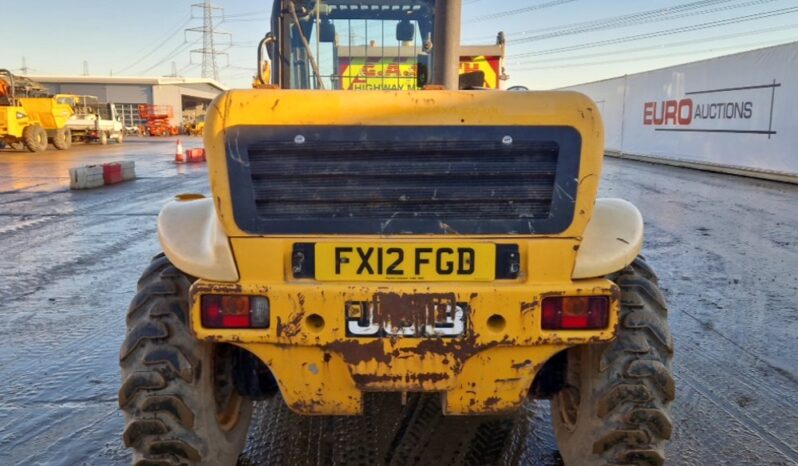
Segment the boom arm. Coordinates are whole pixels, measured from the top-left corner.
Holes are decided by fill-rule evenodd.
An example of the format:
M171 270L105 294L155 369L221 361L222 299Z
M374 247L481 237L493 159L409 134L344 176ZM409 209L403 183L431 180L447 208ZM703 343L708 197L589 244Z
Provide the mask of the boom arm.
M459 86L459 65L460 55L459 51L461 28L461 14L462 0L436 0L435 7L435 19L432 84L443 85L446 89L457 90Z

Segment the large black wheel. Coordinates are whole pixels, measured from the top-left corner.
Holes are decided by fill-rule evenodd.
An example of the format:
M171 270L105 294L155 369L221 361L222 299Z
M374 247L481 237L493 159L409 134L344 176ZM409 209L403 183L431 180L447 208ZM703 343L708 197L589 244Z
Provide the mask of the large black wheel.
M611 464L660 465L664 463L664 447L672 432L670 406L675 394L675 384L671 369L673 345L667 319L667 308L654 273L641 257L613 278L621 290L621 312L617 338L608 344L580 346L567 351L566 386L552 399L552 421L560 451L566 465L602 465Z
M31 152L41 152L47 150L48 138L46 131L40 125L31 125L24 128L22 140L26 149Z
M66 150L70 148L72 143L72 137L71 130L68 128L57 129L53 140L53 144L56 149L61 150Z
M139 466L162 465L166 466L189 465L234 465L245 443L252 410L252 401L239 395L234 386L232 347L202 342L195 339L188 330L189 290L192 279L174 267L164 255L156 257L138 282L138 292L130 306L127 318L127 333L120 352L122 383L119 393L119 405L124 412L126 423L123 437L126 445L134 450L133 464Z

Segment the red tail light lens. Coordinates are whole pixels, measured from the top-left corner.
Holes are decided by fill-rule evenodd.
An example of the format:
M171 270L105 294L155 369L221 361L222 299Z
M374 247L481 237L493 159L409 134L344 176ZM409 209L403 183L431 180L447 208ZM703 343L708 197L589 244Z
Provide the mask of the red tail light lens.
M202 326L206 328L267 328L269 324L269 303L268 298L259 296L233 295L203 295L201 299L201 310Z
M607 328L609 319L609 298L605 296L591 297L552 297L544 298L542 304L542 329L547 330L576 330L599 329Z

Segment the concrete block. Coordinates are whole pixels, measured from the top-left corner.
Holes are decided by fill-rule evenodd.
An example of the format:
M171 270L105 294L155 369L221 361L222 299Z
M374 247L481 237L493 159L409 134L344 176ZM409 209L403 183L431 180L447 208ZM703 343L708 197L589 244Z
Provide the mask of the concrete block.
M118 163L107 163L103 165L103 172L104 184L107 185L119 183L123 181L122 170L122 166Z
M205 154L205 148L196 148L194 149L189 149L185 151L185 158L188 163L200 163L206 161Z
M122 166L122 179L126 180L136 179L135 165L135 161L123 161L118 163Z
M103 173L103 167L100 165L90 165L88 166L70 168L69 172L70 176L70 188L75 190L84 189L89 189L99 187L105 184Z

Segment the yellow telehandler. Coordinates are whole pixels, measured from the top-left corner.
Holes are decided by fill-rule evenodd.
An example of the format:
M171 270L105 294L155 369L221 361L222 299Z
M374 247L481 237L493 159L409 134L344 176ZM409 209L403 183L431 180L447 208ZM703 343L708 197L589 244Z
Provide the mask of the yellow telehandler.
M522 415L528 399L551 399L551 420L566 465L661 464L672 428L668 410L675 394L671 365L673 348L665 303L655 273L640 256L644 221L635 206L621 199L597 199L604 147L602 120L595 102L575 92L509 92L484 89L485 76L459 75L461 0L274 0L271 32L260 42L255 90L230 90L215 98L207 113L204 136L212 198L186 193L165 206L157 219L162 249L141 277L127 316L127 332L119 354L122 378L118 401L127 421L123 437L137 465L235 465L253 420L253 401L263 400L254 431L269 440L259 461L269 464L514 464L522 425L535 417ZM384 50L391 58L340 66L335 53L344 47L349 58ZM362 77L385 80L380 90L351 91L341 84ZM400 89L410 79L418 90Z

